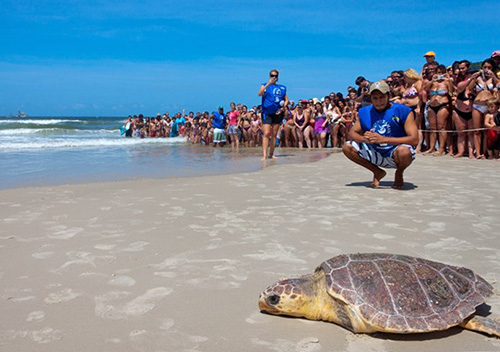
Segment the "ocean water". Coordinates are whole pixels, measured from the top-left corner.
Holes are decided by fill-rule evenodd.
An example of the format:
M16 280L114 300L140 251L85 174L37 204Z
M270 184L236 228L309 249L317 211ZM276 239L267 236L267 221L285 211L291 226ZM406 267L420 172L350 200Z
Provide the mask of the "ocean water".
M0 117L0 174L1 180L0 189L5 189L35 186L52 186L64 184L129 180L145 178L170 178L248 172L256 171L268 166L290 163L312 162L326 157L331 151L312 151L292 149L282 149L277 152L278 160L262 162L259 148L241 148L239 152L232 152L230 147L218 148L189 144L183 137L171 138L123 138L118 128L124 123L125 118L113 117L38 117L16 118Z

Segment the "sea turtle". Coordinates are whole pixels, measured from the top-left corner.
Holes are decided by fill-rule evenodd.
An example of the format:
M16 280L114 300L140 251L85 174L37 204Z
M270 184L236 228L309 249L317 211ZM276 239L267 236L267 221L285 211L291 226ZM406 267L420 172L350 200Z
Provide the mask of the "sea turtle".
M324 262L317 267L314 273L296 278L282 280L270 286L260 295L259 306L260 310L272 314L293 316L336 323L356 333L368 333L383 332L403 334L428 332L442 330L459 325L465 328L500 337L500 321L475 315L476 307L484 303L486 298L493 294L493 287L485 280L468 269L403 255L373 253L361 254L339 255Z

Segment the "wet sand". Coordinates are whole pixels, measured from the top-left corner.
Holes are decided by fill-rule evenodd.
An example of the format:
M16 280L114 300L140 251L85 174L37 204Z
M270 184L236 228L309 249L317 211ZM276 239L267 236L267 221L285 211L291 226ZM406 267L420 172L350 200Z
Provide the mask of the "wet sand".
M469 267L493 284L496 294L487 302L500 316L500 211L499 162L419 156L406 173L407 189L400 191L391 189L393 171L383 180L381 189L368 189L371 178L368 172L350 162L341 154L333 154L315 163L279 165L251 173L178 179L150 180L7 190L0 191L1 220L0 227L0 349L7 351L372 351L499 351L500 339L456 328L443 332L415 335L355 335L333 324L272 316L260 313L257 306L258 295L267 286L281 277L309 273L324 260L341 253L364 252L387 252L404 254Z

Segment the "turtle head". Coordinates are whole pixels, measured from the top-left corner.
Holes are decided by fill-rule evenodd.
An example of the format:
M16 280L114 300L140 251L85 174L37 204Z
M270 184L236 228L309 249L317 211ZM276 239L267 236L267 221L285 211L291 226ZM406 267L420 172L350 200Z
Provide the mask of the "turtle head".
M262 292L259 298L259 306L260 310L270 314L279 315L286 315L290 316L312 318L314 311L316 295L316 288L314 282L313 275L306 275L301 277L282 280L275 283Z

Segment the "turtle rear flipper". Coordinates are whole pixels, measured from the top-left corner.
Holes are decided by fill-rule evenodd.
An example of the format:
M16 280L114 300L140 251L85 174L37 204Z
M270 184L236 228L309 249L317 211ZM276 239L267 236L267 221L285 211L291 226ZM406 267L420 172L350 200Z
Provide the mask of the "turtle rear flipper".
M500 321L497 319L490 319L485 317L477 316L477 315L465 320L459 325L466 329L481 332L486 334L495 336L500 337Z

